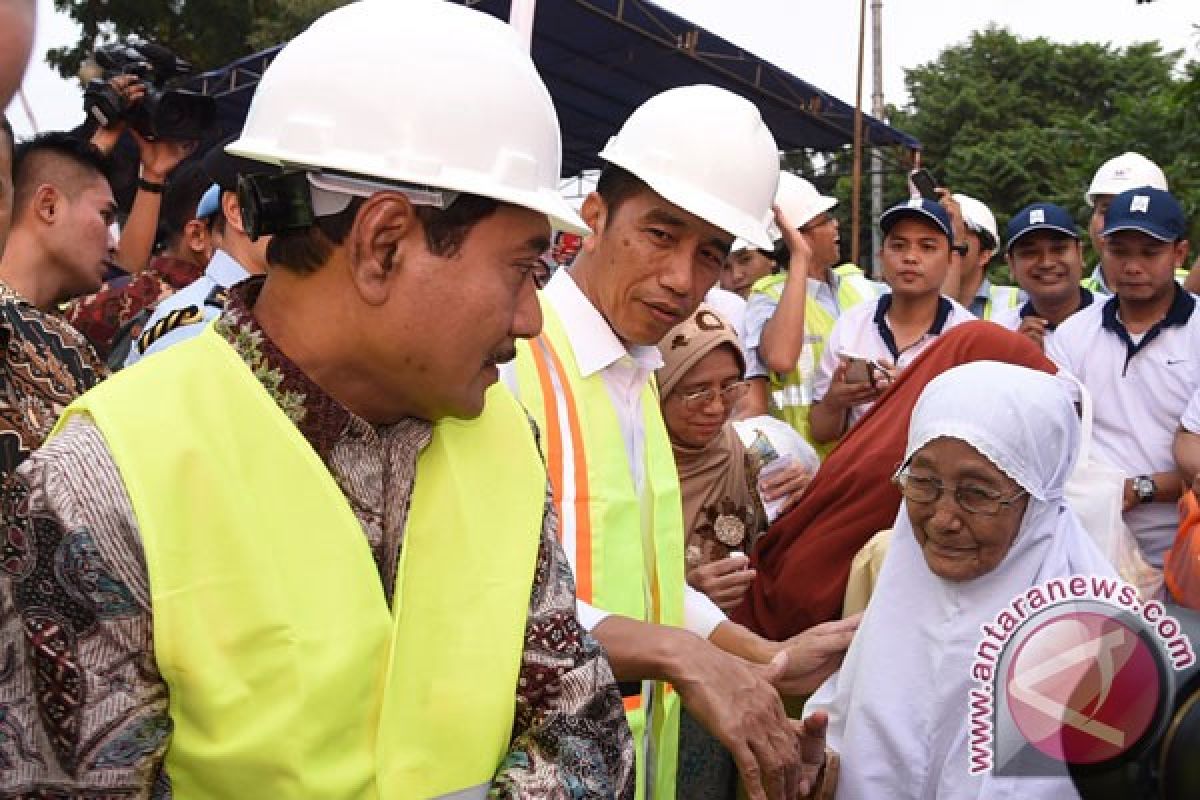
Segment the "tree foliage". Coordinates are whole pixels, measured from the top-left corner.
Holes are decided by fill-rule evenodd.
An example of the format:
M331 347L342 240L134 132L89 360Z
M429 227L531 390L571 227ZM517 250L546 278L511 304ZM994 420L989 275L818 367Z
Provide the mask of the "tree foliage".
M71 46L53 49L46 54L47 61L65 77L73 77L96 46L132 34L163 44L191 63L199 71L213 69L262 48L287 40L301 31L314 19L329 9L345 4L349 0L155 0L151 2L144 0L54 0L56 9L68 13L81 27L81 38Z
M1032 201L1052 201L1073 211L1083 226L1091 215L1083 197L1096 168L1109 158L1130 149L1142 153L1164 168L1174 194L1181 199L1193 222L1193 234L1200 230L1200 62L1182 63L1182 52L1163 52L1157 43L1141 43L1121 49L1099 44L1057 44L1042 38L1024 40L998 28L974 33L966 43L946 49L936 61L907 71L906 84L912 101L908 107L890 111L892 124L922 140L922 160L944 184L987 202L1002 228L1013 213ZM893 179L889 198L904 195L903 178Z

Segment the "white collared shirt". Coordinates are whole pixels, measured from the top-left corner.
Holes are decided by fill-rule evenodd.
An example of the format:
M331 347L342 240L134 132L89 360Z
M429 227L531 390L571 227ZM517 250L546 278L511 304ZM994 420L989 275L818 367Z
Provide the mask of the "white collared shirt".
M542 291L543 296L559 317L581 373L585 378L600 372L614 406L636 492L641 496L645 483L645 434L641 401L642 392L655 370L664 364L657 346L625 346L565 269L559 269ZM685 584L684 601L684 628L706 639L726 617L708 597ZM610 614L581 601L577 601L577 614L584 629L591 631ZM500 366L501 378L520 398L515 364L511 362ZM574 571L574 554L568 552L567 556Z

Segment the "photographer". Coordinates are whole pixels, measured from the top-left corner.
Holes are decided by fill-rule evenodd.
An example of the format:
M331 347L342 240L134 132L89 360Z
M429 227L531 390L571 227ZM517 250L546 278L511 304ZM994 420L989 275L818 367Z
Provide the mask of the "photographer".
M127 115L109 119L108 124L97 129L91 138L92 144L107 155L111 155L122 134L128 130L137 144L140 160L137 190L127 219L121 231L114 260L120 269L131 275L139 274L148 264L152 253L164 193L169 176L176 167L195 150L198 140L150 139L128 124ZM109 79L106 84L122 99L123 107L131 111L144 102L147 92L146 84L135 75L120 74Z

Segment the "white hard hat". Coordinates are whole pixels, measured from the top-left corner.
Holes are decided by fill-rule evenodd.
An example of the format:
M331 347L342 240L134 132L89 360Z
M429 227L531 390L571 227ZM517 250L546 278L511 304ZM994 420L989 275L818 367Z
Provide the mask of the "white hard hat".
M1148 158L1136 152L1126 152L1107 161L1096 171L1086 195L1086 200L1089 206L1093 206L1096 195L1117 195L1129 189L1147 186L1164 191L1169 189L1167 179L1161 168Z
M778 148L756 107L746 99L716 86L697 85L670 89L651 98L636 109L600 154L601 158L635 175L666 200L736 237L747 240L755 247L770 250L774 247L766 226L779 177Z
M567 227L586 231L583 221L558 193L562 139L552 99L513 28L492 16L440 0L363 0L327 13L284 47L260 79L241 135L226 151L250 159L338 175L344 173L413 186L471 193L541 212Z
M953 197L958 203L966 226L975 233L986 232L991 236L993 249L1000 243L997 223L993 214L985 204L976 198L956 192Z
M810 182L794 174L781 171L775 201L789 222L799 228L803 227L820 214L829 210L838 204L836 198L822 195ZM772 223L771 232L775 238L780 238L782 232Z

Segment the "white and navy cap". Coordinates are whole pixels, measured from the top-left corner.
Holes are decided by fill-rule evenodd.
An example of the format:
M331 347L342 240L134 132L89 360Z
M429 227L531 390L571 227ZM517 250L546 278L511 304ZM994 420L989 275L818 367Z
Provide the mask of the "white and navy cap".
M1165 242L1175 242L1187 236L1187 221L1182 207L1169 192L1147 186L1125 191L1114 198L1106 213L1102 235L1107 236L1118 231L1127 230L1139 231Z
M1041 230L1055 231L1078 240L1080 235L1074 219L1066 209L1055 204L1042 202L1030 204L1016 213L1008 222L1006 230L1007 239L1006 252L1010 252L1017 241L1027 234Z
M913 197L903 203L898 204L890 208L881 215L879 225L885 236L899 220L906 218L915 218L923 220L934 225L949 239L953 241L952 225L949 216L940 203L919 197Z

